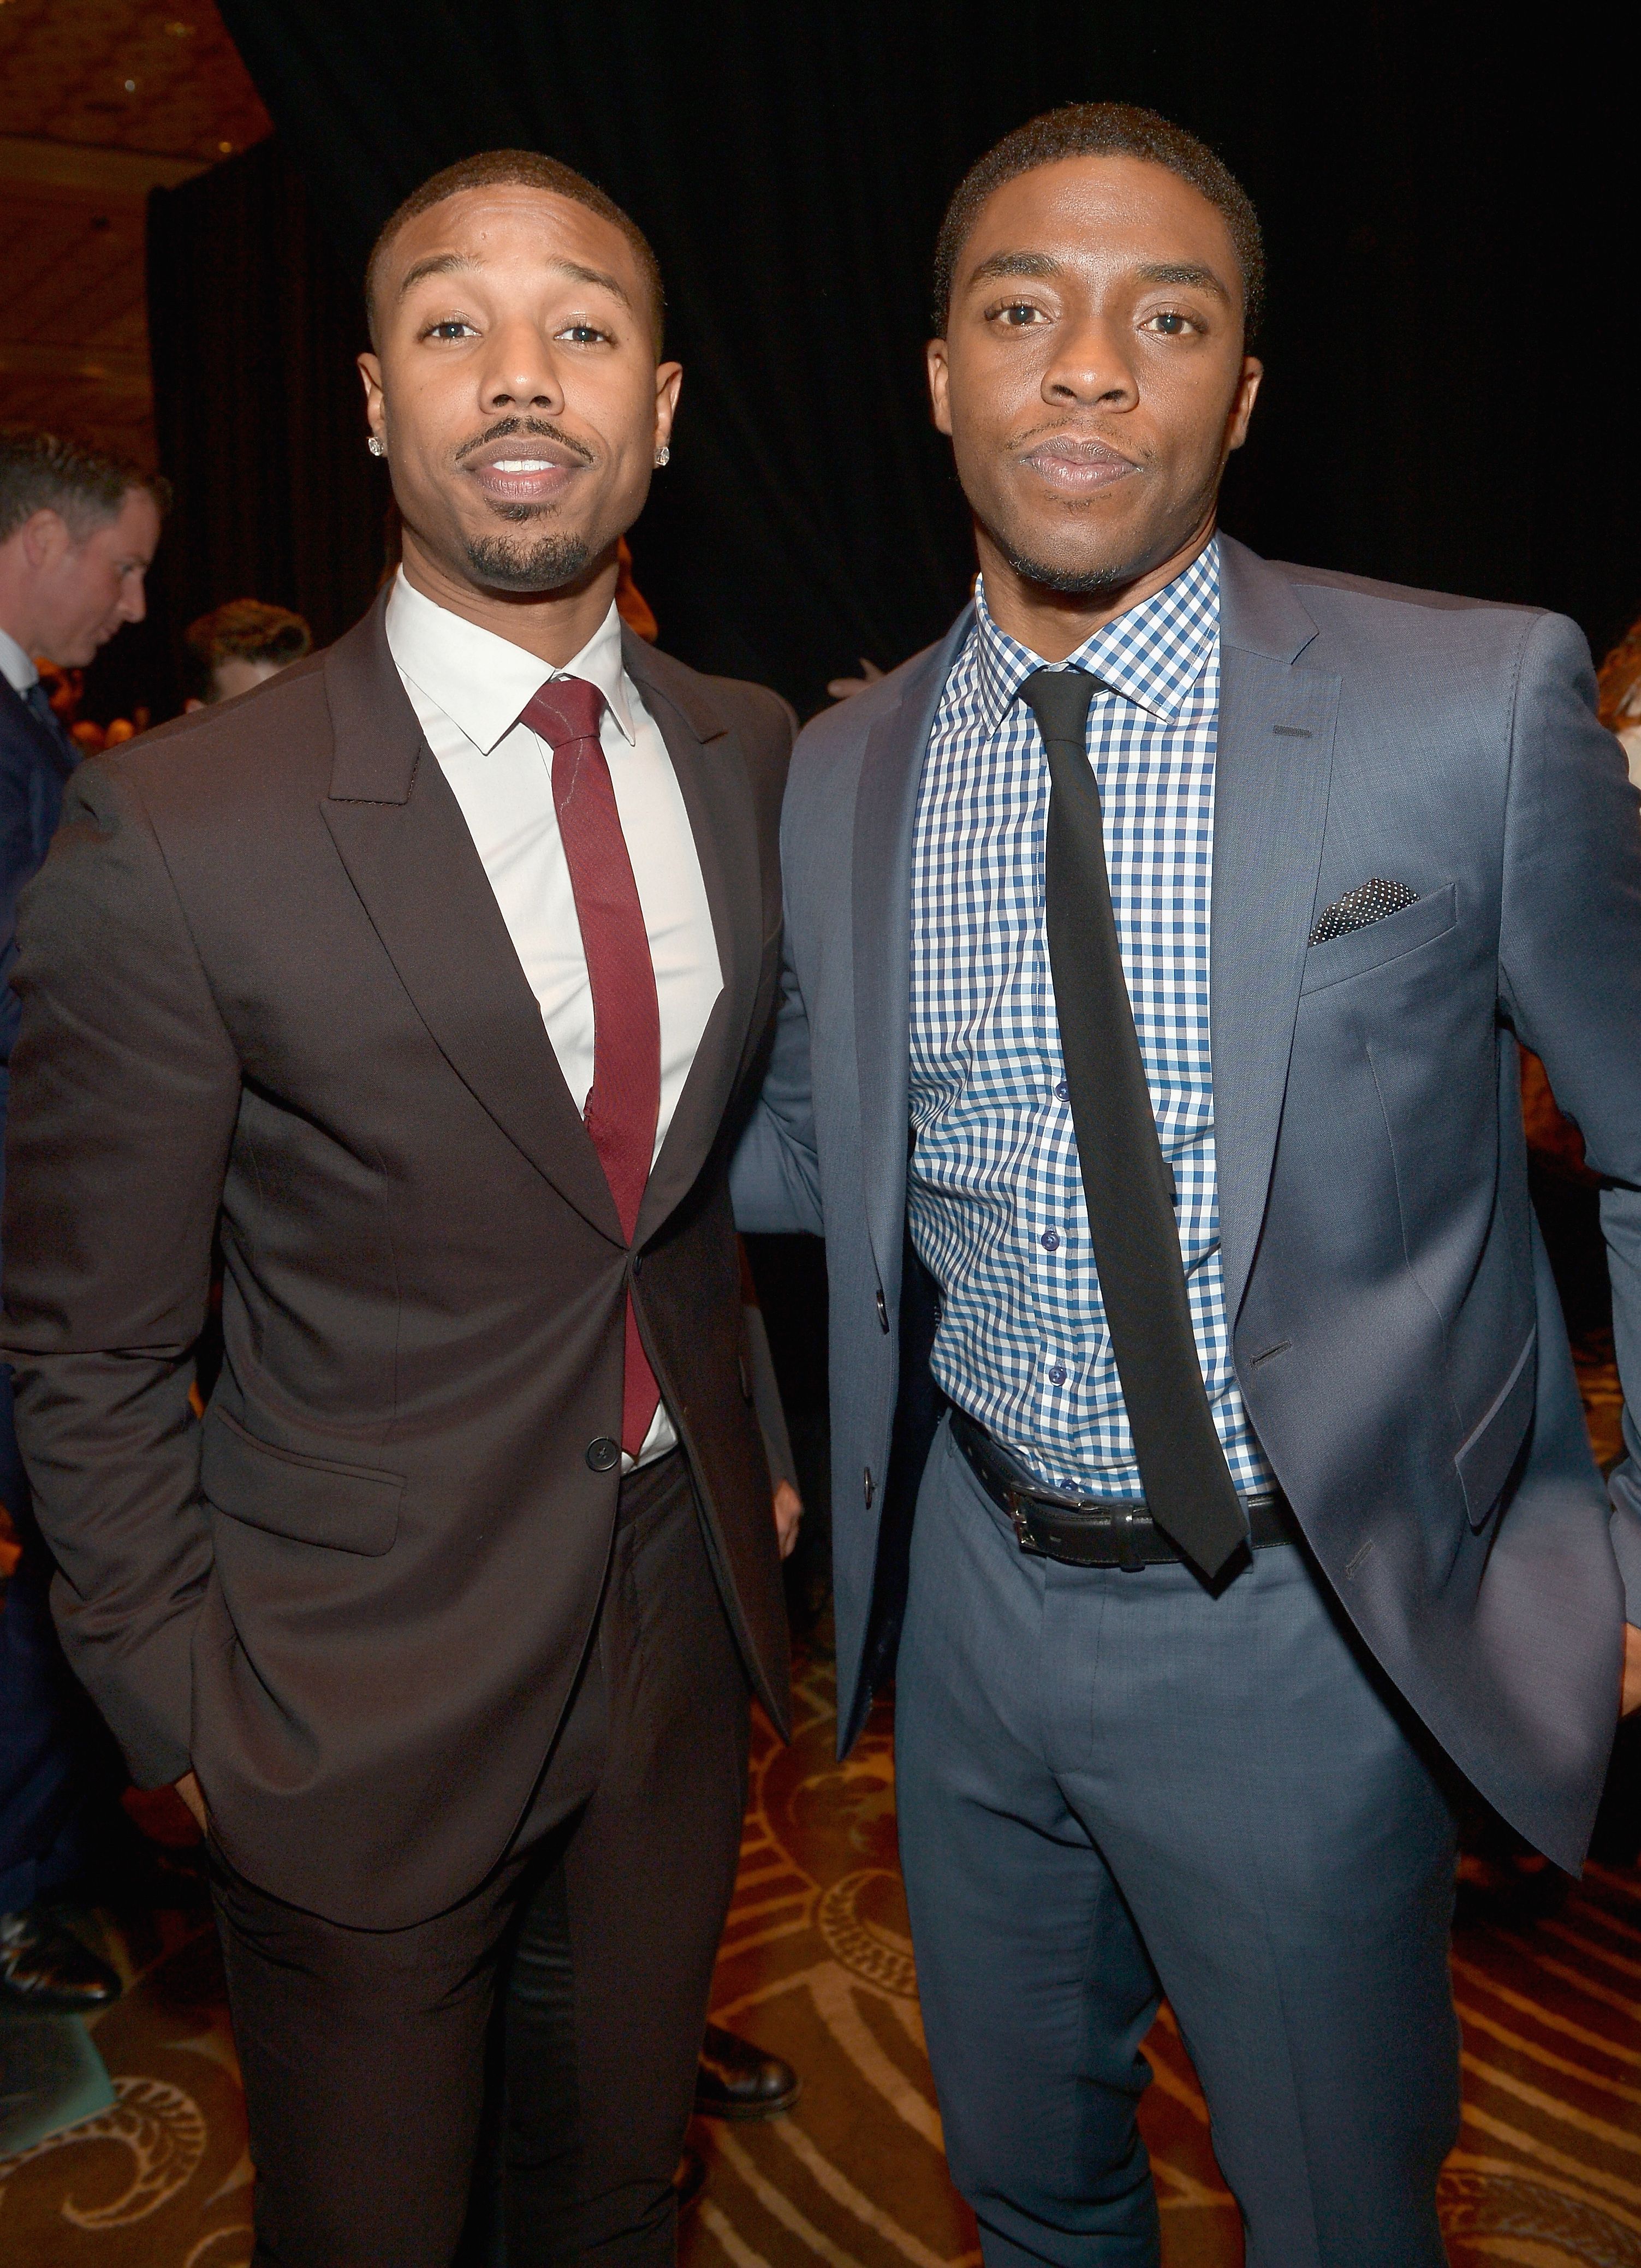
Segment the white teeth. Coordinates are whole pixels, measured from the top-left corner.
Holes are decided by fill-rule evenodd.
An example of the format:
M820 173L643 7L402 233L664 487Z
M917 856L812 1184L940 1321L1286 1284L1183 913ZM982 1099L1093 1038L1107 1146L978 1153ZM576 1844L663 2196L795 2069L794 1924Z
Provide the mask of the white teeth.
M491 468L506 473L532 473L555 468L550 460L526 459L511 460L497 460Z

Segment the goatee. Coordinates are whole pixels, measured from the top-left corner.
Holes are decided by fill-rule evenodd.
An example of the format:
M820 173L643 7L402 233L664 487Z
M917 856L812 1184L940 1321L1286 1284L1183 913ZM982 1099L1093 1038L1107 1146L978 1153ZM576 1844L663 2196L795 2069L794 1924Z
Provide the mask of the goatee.
M1019 552L990 531L1012 571L1025 582L1056 594L1084 597L1100 597L1120 589L1133 579L1134 569L1127 563L1085 568L1052 565Z
M541 592L557 589L574 581L585 567L591 554L586 541L579 536L559 534L541 536L522 544L497 535L467 541L467 557L475 580L487 587L523 592Z

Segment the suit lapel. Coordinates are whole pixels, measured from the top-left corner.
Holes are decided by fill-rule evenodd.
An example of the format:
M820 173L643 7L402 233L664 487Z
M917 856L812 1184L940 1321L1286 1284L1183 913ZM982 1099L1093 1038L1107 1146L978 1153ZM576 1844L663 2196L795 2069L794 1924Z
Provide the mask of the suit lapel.
M65 732L61 739L40 722L22 696L0 674L0 700L10 705L15 725L25 733L61 780L68 780L78 759Z
M907 677L898 702L873 722L864 747L856 800L852 874L852 926L857 1057L864 1182L868 1224L880 1280L888 1290L898 1285L902 1248L909 1139L910 901L911 854L917 797L930 734L950 670L973 624L973 610L966 608L950 634Z
M618 1244L626 1242L603 1170L568 1087L460 806L424 740L387 648L380 603L327 655L323 670L335 737L333 777L322 814L355 888L417 1012L457 1075L527 1159L595 1228Z
M719 1134L737 1079L759 1035L752 1028L762 953L762 878L753 798L739 743L699 676L629 635L624 639L625 662L663 739L679 780L712 918L722 984L644 1193L634 1241L645 1242L691 1188Z
M1320 869L1340 684L1337 676L1295 666L1317 630L1285 581L1246 549L1222 536L1221 684L1216 766L1211 957L1211 1029L1218 1181L1227 1315L1234 1324L1262 1220L1283 1104L1299 995Z

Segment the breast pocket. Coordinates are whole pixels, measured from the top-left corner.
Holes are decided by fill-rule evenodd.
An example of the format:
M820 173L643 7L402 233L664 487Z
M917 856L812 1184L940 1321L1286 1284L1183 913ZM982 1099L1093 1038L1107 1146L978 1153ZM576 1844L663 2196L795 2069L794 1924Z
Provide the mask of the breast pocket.
M1456 886L1452 882L1388 916L1308 949L1301 985L1301 996L1339 983L1398 960L1434 942L1456 928Z
M230 1518L287 1540L372 1557L385 1556L395 1542L406 1484L402 1476L376 1469L317 1458L281 1449L254 1436L224 1412L213 1408L205 1419L202 1456L202 1485L208 1503Z

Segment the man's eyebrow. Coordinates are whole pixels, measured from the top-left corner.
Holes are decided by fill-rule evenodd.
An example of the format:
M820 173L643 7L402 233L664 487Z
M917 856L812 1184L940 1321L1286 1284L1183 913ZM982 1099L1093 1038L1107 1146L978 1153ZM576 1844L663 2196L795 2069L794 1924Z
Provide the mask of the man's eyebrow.
M1060 264L1046 254L1020 251L998 253L982 261L972 270L968 280L970 285L996 278L1016 276L1044 277L1056 276L1062 272Z
M1229 304L1232 296L1222 281L1211 268L1196 264L1163 262L1144 264L1136 271L1142 281L1156 284L1205 288Z
M397 296L401 299L416 284L429 277L471 270L482 264L468 255L453 252L426 257L411 264L400 282ZM576 281L607 290L630 310L632 302L629 292L615 275L567 259L555 259L547 263L555 270Z
M567 259L556 259L549 263L556 271L575 280L607 290L630 310L632 304L629 293L615 276Z
M401 299L415 284L429 276L453 273L470 269L476 264L467 256L454 252L429 256L412 263L400 281L397 296Z

